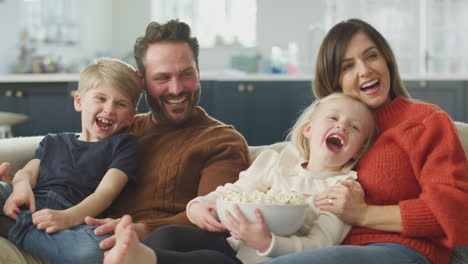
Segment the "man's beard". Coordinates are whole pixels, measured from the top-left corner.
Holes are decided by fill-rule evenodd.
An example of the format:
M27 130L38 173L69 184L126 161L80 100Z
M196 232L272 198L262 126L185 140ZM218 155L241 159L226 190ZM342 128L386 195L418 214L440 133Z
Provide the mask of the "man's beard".
M176 125L182 124L189 120L193 114L196 108L199 103L201 93L200 84L198 84L197 90L188 96L187 100L189 100L188 106L186 110L184 108L185 113L182 118L176 118L168 112L164 105L163 99L154 97L150 95L147 90L146 92L145 99L151 111L153 116L153 120L157 122L167 122L171 124Z

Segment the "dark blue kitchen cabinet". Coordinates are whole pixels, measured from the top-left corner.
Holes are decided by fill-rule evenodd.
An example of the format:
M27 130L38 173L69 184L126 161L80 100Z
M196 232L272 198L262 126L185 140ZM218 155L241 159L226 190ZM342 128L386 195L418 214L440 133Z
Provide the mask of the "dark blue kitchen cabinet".
M201 85L201 93L200 104L209 114L225 123L233 125L246 139L249 145L264 145L284 140L290 128L304 108L308 106L314 99L310 81L252 81L202 80ZM72 93L77 89L77 82L59 82L39 83L0 83L0 111L23 113L31 117L27 122L13 126L13 135L18 136L43 135L47 133L64 132L81 132L80 114L74 110ZM468 99L468 81L404 81L413 98L439 105L445 111L455 120L464 122L468 122L468 107L464 106ZM139 113L148 112L148 107L143 95L138 108Z
M468 118L465 107L465 103L467 98L466 90L464 86L466 82L460 81L405 81L405 85L413 98L438 105L443 110L449 114L453 120L457 121L466 122Z
M258 145L271 144L285 139L288 133L290 128L304 108L308 106L313 100L312 90L310 82L303 81L220 81L212 88L211 115L220 120L235 127L246 139L249 145Z
M78 131L81 127L79 121L80 115L74 111L72 91L76 89L75 83L64 83L59 82L55 83L0 83L0 111L19 113L25 114L30 118L25 122L12 127L13 134L17 136L42 135L48 133L52 133L68 131Z

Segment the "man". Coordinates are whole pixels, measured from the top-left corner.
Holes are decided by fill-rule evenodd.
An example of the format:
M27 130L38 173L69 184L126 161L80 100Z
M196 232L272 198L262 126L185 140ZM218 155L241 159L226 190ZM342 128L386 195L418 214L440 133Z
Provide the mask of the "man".
M164 224L190 224L185 213L186 203L197 196L207 194L218 186L236 180L240 171L246 169L250 162L247 146L243 137L230 126L224 124L210 117L198 104L200 96L200 79L198 61L199 48L197 39L190 36L190 27L186 24L175 19L163 24L149 23L145 35L137 39L134 48L134 53L138 68L138 73L145 84L146 100L152 112L136 116L134 122L125 132L139 136L139 160L140 180L138 185L128 186L114 203L109 211L111 217L117 218L124 214L131 214L136 224L134 228L142 239L150 232ZM113 230L117 222L110 219L100 219L87 218L87 225L103 225L96 230L96 234L103 234ZM112 246L115 241L112 237L103 241L101 247L107 248Z
M200 97L200 86L198 60L198 41L190 36L190 28L185 23L172 20L163 25L153 22L148 25L145 35L137 39L134 49L134 53L140 75L145 83L146 99L151 109L151 113L138 116L127 132L139 136L141 162L139 166L141 178L140 185L128 188L121 194L110 211L112 217L119 217L124 214L130 214L137 224L135 227L141 238L159 226L167 224L190 224L185 214L185 205L193 197L210 192L222 183L235 181L240 171L247 168L249 164L249 158L245 141L233 128L211 118L197 105ZM88 219L87 224L94 225L109 221L109 219L103 221ZM98 233L107 228L103 227L97 230Z

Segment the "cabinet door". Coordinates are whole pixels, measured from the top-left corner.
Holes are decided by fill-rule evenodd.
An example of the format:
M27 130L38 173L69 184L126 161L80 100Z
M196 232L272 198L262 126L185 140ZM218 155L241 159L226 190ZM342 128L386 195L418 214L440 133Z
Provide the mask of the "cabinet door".
M248 96L246 92L246 87L245 83L226 81L216 82L212 88L210 108L209 114L213 117L227 124L232 125L248 140L247 136L249 133L248 129L249 111L249 107L247 102Z
M232 124L246 139L249 145L261 145L270 144L285 140L290 128L304 108L308 106L313 100L310 82L254 81L252 82L218 82L217 86L213 91L213 107L210 114L220 120L228 124Z
M290 129L294 124L297 118L302 112L303 109L309 105L313 101L312 90L309 82L304 82L294 81L290 82L276 81L261 81L257 82L252 82L253 91L248 94L249 112L247 123L248 129L248 143L251 145L261 145L270 144L285 140L288 134Z
M9 107L8 111L25 114L30 118L24 123L12 126L14 136L20 136L43 135L47 133L70 132L79 132L81 128L79 113L74 112L73 99L71 92L75 87L66 83L22 83L18 84L14 84L13 92L13 96L9 98Z
M458 121L467 122L467 118L465 115L465 107L464 103L465 95L464 83L461 81L407 81L405 84L411 95L414 99L418 99L426 102L435 104L448 113L454 121Z

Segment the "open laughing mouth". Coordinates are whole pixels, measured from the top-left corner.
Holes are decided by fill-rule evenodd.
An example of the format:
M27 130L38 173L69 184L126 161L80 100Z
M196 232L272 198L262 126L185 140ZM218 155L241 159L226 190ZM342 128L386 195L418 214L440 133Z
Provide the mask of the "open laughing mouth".
M333 132L326 140L326 145L329 150L333 152L339 152L343 149L344 145L344 140L341 135L334 133Z
M181 104L188 100L189 96L188 94L184 93L181 94L176 96L167 96L163 99L166 104L172 105L176 105Z
M376 91L380 86L380 81L378 80L374 80L369 82L368 82L361 86L360 89L362 91L365 93L372 93Z
M97 117L99 118L96 118L96 123L100 129L106 131L110 129L114 123L114 121L113 120L101 117Z

